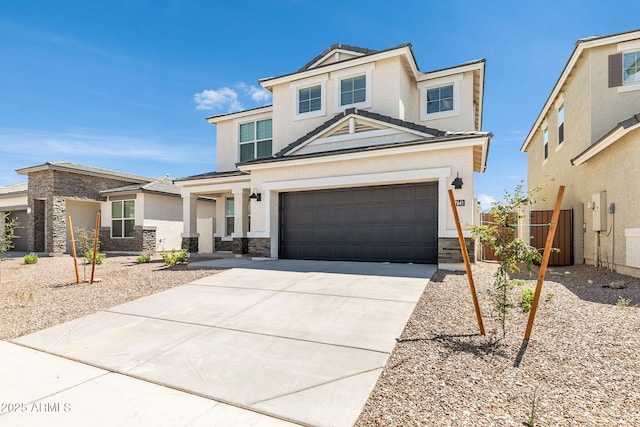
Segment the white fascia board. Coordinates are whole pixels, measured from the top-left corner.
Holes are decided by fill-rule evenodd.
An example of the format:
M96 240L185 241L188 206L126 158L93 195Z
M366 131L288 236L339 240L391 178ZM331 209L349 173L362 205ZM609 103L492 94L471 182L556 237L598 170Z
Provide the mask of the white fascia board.
M402 55L405 56L414 72L414 77L416 76L417 68L408 47L406 46L400 48L352 59L325 66L279 77L262 79L258 83L264 88L268 90L274 86L284 83L288 83L297 80L311 77L316 75L329 73L358 66L377 61Z
M240 111L235 113L231 113L215 116L209 117L206 119L209 124L216 125L223 121L231 120L264 114L269 113L273 111L273 105L265 106L265 107L248 110Z
M325 156L316 156L304 158L270 162L256 164L238 165L239 169L246 172L292 166L301 166L313 164L362 159L367 158L384 157L390 154L402 154L452 149L470 147L483 144L485 152L488 139L487 135L480 137L458 139L451 141L443 141L423 144L375 149L368 151L358 151L353 153L337 154Z
M337 48L332 50L318 60L316 61L308 67L307 68L308 70L316 67L323 62L329 58L335 55L335 53L344 53L349 55L353 55L355 57L363 56L364 54L365 53L351 51L345 49Z
M479 70L484 71L485 61L477 63L464 65L459 66L431 72L419 73L416 77L416 82L421 82L426 80L430 80L462 73Z
M622 34L591 40L578 41L576 46L553 89L528 134L520 150L522 152L526 152L531 142L536 131L547 114L549 110L555 103L555 99L562 91L563 87L577 62L584 50L596 47L619 43L639 38L640 36L640 31L633 31L635 32Z
M201 192L204 187L208 191L211 189L217 190L235 187L238 184L245 184L250 183L251 179L250 175L243 175L241 176L204 178L200 179L174 182L176 186L180 187L182 196L192 192ZM189 191L189 189L195 189L196 186L198 191Z

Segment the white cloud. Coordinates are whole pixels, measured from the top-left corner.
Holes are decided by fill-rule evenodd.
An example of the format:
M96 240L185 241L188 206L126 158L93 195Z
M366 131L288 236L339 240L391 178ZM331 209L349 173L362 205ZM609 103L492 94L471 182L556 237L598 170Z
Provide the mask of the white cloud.
M236 86L252 99L255 102L264 104L270 102L272 96L271 93L263 88L252 85L248 85L241 82L236 84Z
M486 194L480 194L477 198L477 199L480 204L480 208L481 212L484 212L490 210L493 205L498 200L493 197Z
M217 90L206 89L199 93L194 94L194 100L196 103L196 109L201 110L214 110L231 112L243 110L243 106L239 101L237 92L230 88L226 87L223 87Z

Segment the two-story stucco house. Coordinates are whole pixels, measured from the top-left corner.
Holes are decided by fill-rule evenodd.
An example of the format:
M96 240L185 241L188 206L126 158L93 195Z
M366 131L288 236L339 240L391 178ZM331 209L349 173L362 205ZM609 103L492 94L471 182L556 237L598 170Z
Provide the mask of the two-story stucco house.
M640 276L640 217L639 213L640 175L638 164L640 157L640 29L629 32L579 40L521 148L528 155L528 183L530 187L546 185L545 194L549 199L541 208L552 209L558 185L566 185L562 209L573 209L573 248L575 262L607 267L629 275Z
M447 189L454 189L462 221L473 222L476 209L474 198L474 173L485 171L491 133L482 131L485 60L479 60L440 70L421 73L409 44L379 51L338 44L331 46L294 73L259 80L262 87L273 93L273 105L265 107L210 117L206 120L217 127L217 172L182 178L174 182L182 188L184 212L183 246L195 250L199 237L196 203L199 196L216 200L216 219L215 250L276 258L457 264L461 260L455 225L447 193Z

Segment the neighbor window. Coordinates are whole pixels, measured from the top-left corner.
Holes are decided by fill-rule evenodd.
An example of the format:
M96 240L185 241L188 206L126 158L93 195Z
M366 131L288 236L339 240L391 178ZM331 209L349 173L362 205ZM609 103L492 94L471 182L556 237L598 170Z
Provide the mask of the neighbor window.
M135 235L134 227L135 223L135 200L126 200L124 201L113 201L111 207L112 225L111 232L113 237L134 237Z
M622 77L623 81L623 85L627 85L640 83L640 51L635 51L637 52L632 52L623 54L623 75Z
M427 90L427 114L436 113L446 111L450 111L454 109L453 100L453 85L449 85Z
M229 196L226 200L225 210L226 220L226 228L225 233L227 236L232 234L234 231L234 224L235 226L234 215L235 211L234 204L234 198Z
M252 160L258 158L269 157L272 153L272 119L266 119L253 122L241 124L239 128L240 160L242 162Z
M543 136L544 156L545 161L548 157L548 128L545 128L543 132Z
M343 106L351 104L361 103L366 101L366 75L360 75L362 76L353 77L341 80L340 85L340 105Z
M298 114L306 113L314 111L319 111L321 108L321 85L300 89L298 91Z
M562 104L558 109L557 115L558 127L558 145L562 144L564 140L564 105Z

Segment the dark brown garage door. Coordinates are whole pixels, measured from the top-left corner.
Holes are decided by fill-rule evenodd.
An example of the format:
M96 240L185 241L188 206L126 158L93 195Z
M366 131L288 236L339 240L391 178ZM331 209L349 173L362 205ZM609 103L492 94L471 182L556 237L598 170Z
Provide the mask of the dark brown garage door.
M437 263L437 237L438 183L420 183L388 186L366 187L284 193L280 193L280 257L292 259L430 263Z

